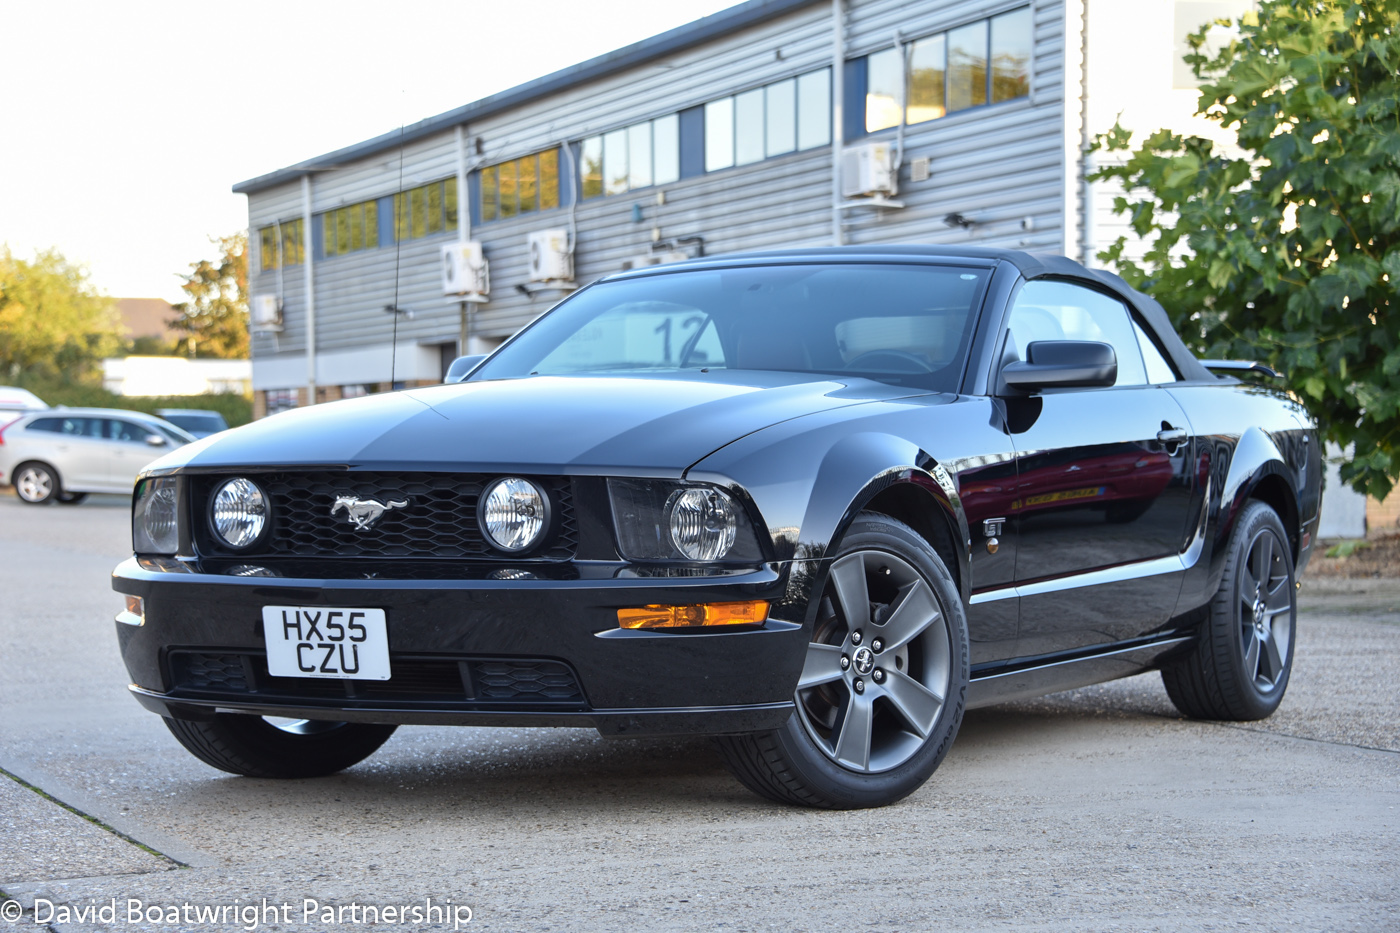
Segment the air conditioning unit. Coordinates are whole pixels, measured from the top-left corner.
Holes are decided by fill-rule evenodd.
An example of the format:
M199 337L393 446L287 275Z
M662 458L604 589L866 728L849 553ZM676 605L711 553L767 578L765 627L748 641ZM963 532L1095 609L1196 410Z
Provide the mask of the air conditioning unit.
M257 295L252 298L250 313L251 330L256 333L276 333L282 331L284 323L282 301L277 295Z
M847 148L843 151L842 168L842 193L844 197L853 198L872 196L891 196L897 194L897 179L893 161L894 151L890 144L882 142L869 142Z
M489 294L489 268L479 242L460 242L442 246L442 283L444 296L456 296L465 301L486 301Z
M529 281L533 283L573 283L573 266L567 229L547 229L528 233L529 257Z
M682 261L693 258L683 251L664 251L666 252L650 253L631 257L622 261L622 271L627 271L635 269Z

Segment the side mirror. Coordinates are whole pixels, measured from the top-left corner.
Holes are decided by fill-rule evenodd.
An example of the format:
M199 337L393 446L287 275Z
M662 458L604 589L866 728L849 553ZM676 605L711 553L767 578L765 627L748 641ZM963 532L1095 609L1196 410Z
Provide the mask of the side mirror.
M486 354L463 355L455 359L450 366L444 379L444 384L460 383L486 358Z
M146 436L146 443L152 447L162 447L167 445L167 441L166 438L158 434L151 433Z
M1026 391L1046 388L1079 387L1110 387L1116 382L1117 372L1116 354L1110 344L1091 341L1051 340L1031 342L1027 348L1027 360L1010 363L1002 368L1002 379L1009 388Z

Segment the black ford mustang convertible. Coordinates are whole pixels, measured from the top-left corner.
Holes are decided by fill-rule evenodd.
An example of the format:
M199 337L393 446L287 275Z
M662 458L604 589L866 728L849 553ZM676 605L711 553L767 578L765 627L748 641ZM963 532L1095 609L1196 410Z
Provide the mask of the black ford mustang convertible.
M1159 305L1115 277L1060 258L991 250L890 247L800 250L701 260L610 277L579 291L473 367L463 382L298 409L188 446L158 461L139 478L133 508L134 557L116 568L113 587L127 598L116 627L135 696L198 758L232 773L280 778L329 774L366 758L401 724L591 725L606 735L714 733L735 776L756 792L779 801L831 808L885 805L918 789L946 755L966 709L1159 669L1174 704L1188 716L1242 721L1270 716L1286 692L1295 644L1296 578L1308 558L1319 510L1321 460L1314 424L1283 393L1210 370L1184 348Z

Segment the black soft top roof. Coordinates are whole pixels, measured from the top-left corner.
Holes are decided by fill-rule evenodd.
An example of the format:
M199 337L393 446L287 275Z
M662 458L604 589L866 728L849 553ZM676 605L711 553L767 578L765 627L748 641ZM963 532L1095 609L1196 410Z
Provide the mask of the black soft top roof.
M1155 299L1133 288L1116 274L1103 270L1092 270L1062 255L1028 253L1024 251L970 246L914 245L881 245L875 246L822 247L740 253L688 262L684 265L690 268L748 264L756 260L815 260L848 258L871 259L947 258L1009 263L1027 279L1054 278L1077 280L1115 294L1131 306L1154 334L1185 381L1218 381L1218 377L1205 368L1186 347L1173 328L1165 311ZM620 277L628 277L674 270L675 265L637 270Z

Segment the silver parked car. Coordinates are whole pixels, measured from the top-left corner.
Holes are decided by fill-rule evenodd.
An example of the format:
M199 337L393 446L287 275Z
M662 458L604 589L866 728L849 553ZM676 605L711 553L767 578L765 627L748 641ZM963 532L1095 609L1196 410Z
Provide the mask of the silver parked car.
M32 504L81 502L89 492L131 493L138 472L147 464L170 450L195 440L188 432L159 418L139 412L112 409L74 408L57 409L26 415L0 429L0 484L13 484L21 501Z

